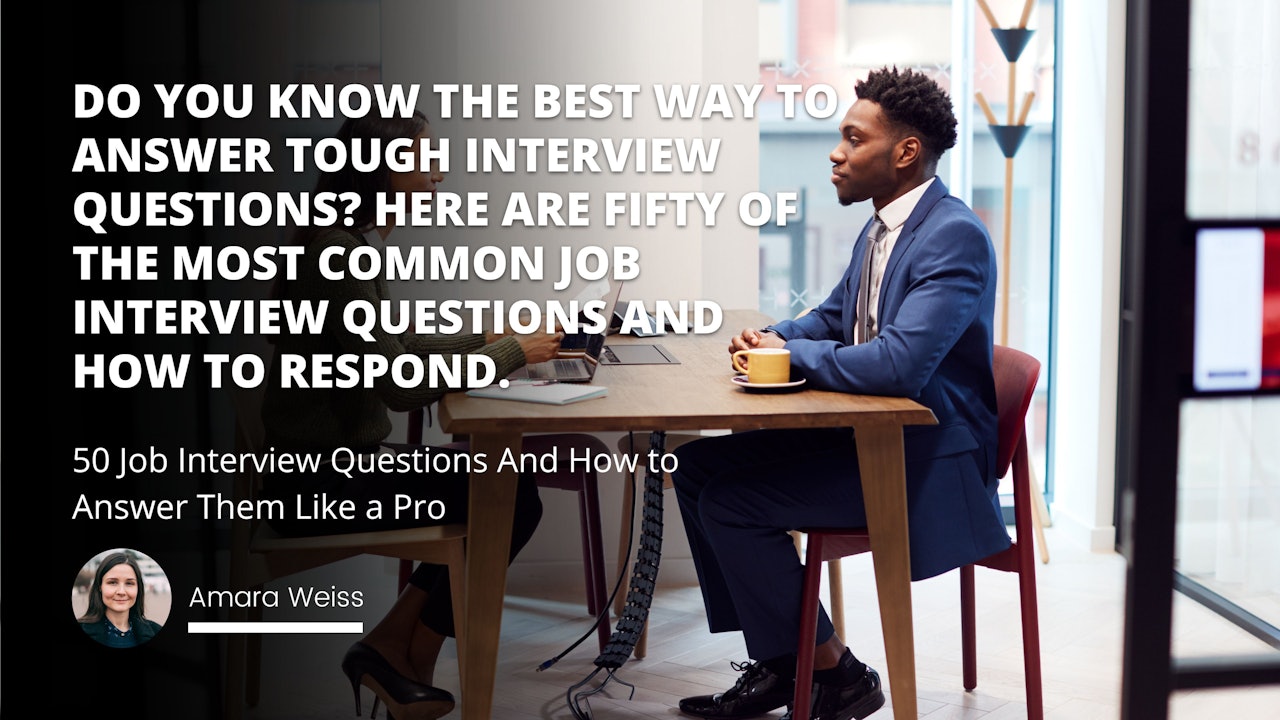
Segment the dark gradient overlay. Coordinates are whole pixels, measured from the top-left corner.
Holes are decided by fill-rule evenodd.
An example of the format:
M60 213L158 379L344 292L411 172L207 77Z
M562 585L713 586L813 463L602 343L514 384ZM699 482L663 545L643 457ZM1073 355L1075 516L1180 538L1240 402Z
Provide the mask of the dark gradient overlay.
M5 31L12 49L23 33L35 57L21 67L15 55L6 64L6 81L19 73L33 78L37 93L5 96L12 114L4 124L9 156L4 177L11 223L5 268L8 348L25 347L23 358L12 352L4 365L6 398L6 580L4 669L11 710L30 703L66 717L107 711L130 718L201 718L222 716L223 638L188 634L187 622L220 619L220 611L188 607L193 587L226 588L229 521L205 522L190 504L185 520L71 520L76 500L190 498L203 491L230 494L230 475L177 473L174 460L180 447L193 452L232 448L229 400L212 387L201 356L228 344L228 338L129 332L117 335L76 335L73 320L74 300L205 299L234 295L216 283L167 279L172 247L225 244L239 229L118 227L108 221L101 236L75 223L73 201L81 192L152 191L262 189L289 178L269 177L230 179L213 174L70 172L81 138L262 136L251 120L164 118L153 84L297 82L293 76L271 77L251 60L274 35L272 23L291 22L255 4L159 0L149 2L44 4L37 27L22 26L11 15ZM112 650L88 639L76 623L68 597L80 566L102 550L130 547L150 555L165 569L173 589L172 608L163 630L145 646ZM74 389L74 356L78 354L191 354L191 362L183 389ZM158 280L80 279L75 245L159 246ZM73 118L74 86L84 82L105 89L125 82L138 88L142 100L139 115L125 121L104 113L89 119ZM117 480L120 449L169 456L167 471L130 473ZM107 448L112 456L110 473L74 473L76 448ZM33 323L44 342L17 342L22 321ZM20 155L41 169L40 174L14 170ZM265 107L265 91L259 91L254 104ZM335 657L331 682L341 682ZM283 609L269 619L290 619Z

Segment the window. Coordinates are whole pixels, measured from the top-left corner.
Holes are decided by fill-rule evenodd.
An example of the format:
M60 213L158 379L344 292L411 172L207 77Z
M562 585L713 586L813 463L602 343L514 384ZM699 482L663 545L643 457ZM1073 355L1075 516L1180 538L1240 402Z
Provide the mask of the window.
M942 158L937 173L954 195L966 200L988 227L999 259L1001 286L997 301L996 342L1016 347L1037 357L1043 364L1039 391L1027 418L1033 467L1046 482L1048 422L1053 216L1055 5L1051 0L989 0L988 4L1003 27L1016 27L1025 9L1030 37L1013 67L1014 93L1009 93L1010 64L973 0L760 0L760 81L766 88L760 114L760 182L763 192L797 191L802 199L800 218L785 227L761 230L759 308L775 319L790 317L824 299L848 265L854 242L872 210L869 202L841 208L830 189L827 156L837 140L837 122L854 99L853 84L873 69L892 64L928 74L952 95L960 125L959 143ZM822 82L837 89L841 108L828 118L809 117L801 107L794 118L784 118L783 96L774 89L781 84L797 84L807 88ZM1000 125L1015 124L1025 102L1027 131L1013 158L1011 183L1006 192L1007 162L975 97L980 91ZM1011 199L1006 233L1005 194ZM956 77L955 68L967 68L965 77Z

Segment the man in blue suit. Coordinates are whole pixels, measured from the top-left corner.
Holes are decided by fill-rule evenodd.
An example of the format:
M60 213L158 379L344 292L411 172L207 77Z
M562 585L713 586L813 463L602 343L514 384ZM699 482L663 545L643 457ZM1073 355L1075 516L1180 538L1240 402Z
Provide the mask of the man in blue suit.
M840 123L840 142L831 153L832 181L842 206L870 199L876 212L854 246L851 264L827 299L810 313L760 330L745 328L728 349L784 347L790 351L792 367L811 387L851 393L909 397L932 409L938 425L908 429L905 441L912 577L920 580L975 561L1010 546L998 506L996 469L997 427L992 361L996 263L990 237L977 216L934 175L939 157L956 142L956 123L948 95L922 73L885 68L856 83L857 99ZM711 632L742 630L752 662L734 665L743 674L728 692L682 699L681 711L699 717L730 718L754 716L787 705L793 694L803 569L787 530L805 527L861 527L866 524L854 438L849 428L769 430L700 439L678 449L674 483L700 580ZM845 647L824 611L820 614L812 718L831 720L866 717L885 703L879 677Z

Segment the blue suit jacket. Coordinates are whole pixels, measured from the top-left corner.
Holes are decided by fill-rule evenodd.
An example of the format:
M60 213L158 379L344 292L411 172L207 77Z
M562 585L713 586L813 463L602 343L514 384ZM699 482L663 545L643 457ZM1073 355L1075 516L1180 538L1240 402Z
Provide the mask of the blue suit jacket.
M924 194L903 227L885 269L878 302L878 336L867 344L853 345L857 295L868 228L864 227L842 280L823 303L802 318L781 322L769 328L785 339L795 369L817 388L853 393L908 397L931 409L939 424L907 428L905 442L912 570L913 579L922 579L976 561L1010 546L998 505L996 468L997 436L996 400L992 370L993 324L996 283L995 253L987 231L975 214L937 179Z

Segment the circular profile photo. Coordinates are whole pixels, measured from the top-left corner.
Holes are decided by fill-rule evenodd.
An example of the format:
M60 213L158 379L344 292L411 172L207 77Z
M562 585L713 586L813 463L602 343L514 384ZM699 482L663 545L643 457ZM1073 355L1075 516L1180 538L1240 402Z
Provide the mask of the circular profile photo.
M83 631L91 638L108 647L134 647L148 642L161 630L170 612L172 595L168 578L157 562L137 550L118 548L101 552L86 563L76 577L71 594L73 612Z

